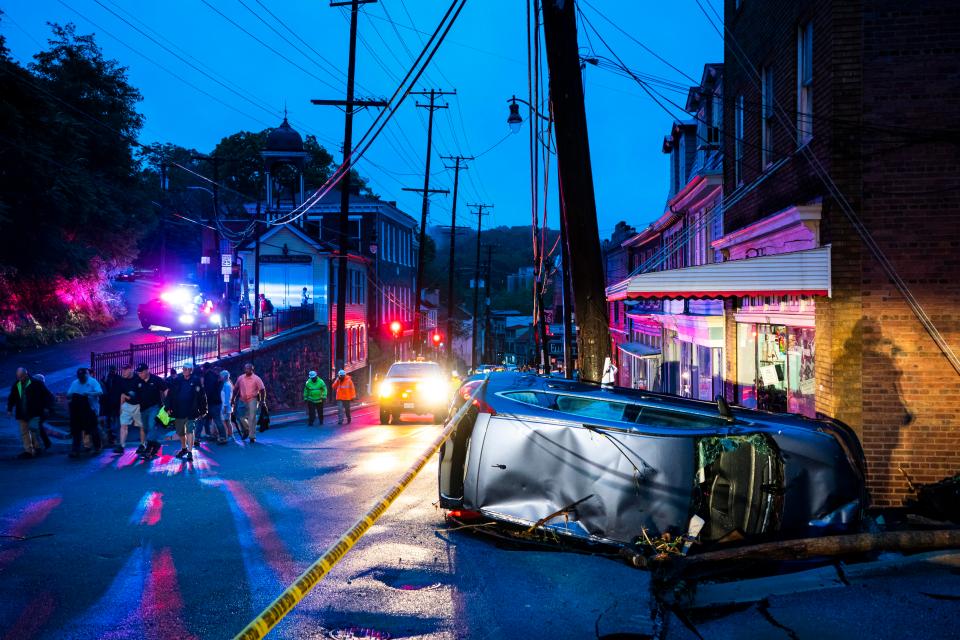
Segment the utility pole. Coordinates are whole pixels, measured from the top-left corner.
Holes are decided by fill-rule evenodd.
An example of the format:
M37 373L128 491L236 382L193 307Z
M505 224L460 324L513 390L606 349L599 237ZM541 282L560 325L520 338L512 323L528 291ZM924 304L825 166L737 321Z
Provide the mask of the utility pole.
M491 272L493 245L486 245L487 255L485 273L485 331L484 350L485 354L484 358L488 363L492 363L495 352L495 346L492 335L491 326L491 303L490 290Z
M605 359L610 357L609 325L605 296L604 277L595 202L576 26L575 3L570 0L542 0L545 46L549 71L549 92L555 126L560 196L564 204L561 224L566 225L568 254L571 258L570 271L578 328L578 342L581 380L597 383L601 381Z
M351 189L349 167L340 178L341 200L339 227L339 239L335 333L334 370L343 369L345 361L345 314L349 242L349 201ZM350 6L350 16L348 66L346 92L346 100L310 100L313 105L344 106L345 116L343 150L344 166L351 162L352 146L353 115L356 107L374 106L381 107L388 106L382 101L358 101L354 99L354 90L356 63L356 50L358 11L360 5L376 2L376 0L349 0L331 2L330 7Z
M478 353L477 348L478 326L478 303L479 287L482 222L483 215L490 215L483 210L495 207L491 204L468 204L468 206L476 210L472 212L478 217L477 227L476 248L476 262L474 271L473 294L473 308L471 352L471 369L475 371L477 366L477 357Z
M254 271L254 297L251 311L255 321L261 318L260 300L259 297L260 291L261 233L260 221L261 215L261 207L259 199L258 199L254 222L255 244Z
M428 91L424 90L419 92L411 91L407 95L417 95L429 97L429 104L416 103L416 107L428 109L427 143L425 164L424 183L422 190L422 205L419 237L418 266L417 270L415 302L416 302L413 341L413 346L415 353L419 354L421 349L420 311L422 304L422 295L424 268L424 253L429 196L431 192L429 184L432 150L432 131L434 110L449 108L447 105L436 105L436 98L446 95L455 95L456 91L447 91L431 89Z
M166 211L161 207L160 230L161 235L160 242L160 262L159 277L163 283L166 279ZM166 195L168 189L167 172L167 165L165 161L161 161L160 169L161 171L161 190L163 195L161 202L165 207L167 202Z
M441 156L442 159L455 161L453 167L445 165L447 169L454 169L453 200L451 214L448 281L447 320L446 324L447 344L447 353L448 367L452 370L455 364L455 357L453 347L454 315L454 281L456 234L456 217L458 197L458 187L459 173L461 169L468 169L461 163L475 158L458 155L456 156Z
M210 229L206 228L202 229L202 252L209 251L212 255L207 256L210 260L210 264L206 265L204 281L206 286L212 289L214 280L211 273L220 262L220 237L216 223L219 217L219 169L221 158L214 155L191 155L191 160L204 160L210 162L213 172L212 196L213 200L213 214L208 221L214 228ZM212 237L212 241L208 243L207 239Z
M561 278L562 287L563 341L564 375L565 379L572 379L573 375L572 340L572 328L571 313L572 309L570 280L569 276L570 260L566 235L566 225L561 223L560 228L561 258L562 263ZM561 210L561 220L564 215Z

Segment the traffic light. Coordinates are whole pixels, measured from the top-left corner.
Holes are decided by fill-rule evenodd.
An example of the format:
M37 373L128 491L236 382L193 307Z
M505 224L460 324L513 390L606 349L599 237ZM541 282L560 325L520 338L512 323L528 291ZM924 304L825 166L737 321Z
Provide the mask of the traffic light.
M438 347L441 343L442 337L439 331L435 331L432 335L432 341L434 345Z
M398 337L402 329L402 324L398 321L395 320L390 323L390 330L394 338Z

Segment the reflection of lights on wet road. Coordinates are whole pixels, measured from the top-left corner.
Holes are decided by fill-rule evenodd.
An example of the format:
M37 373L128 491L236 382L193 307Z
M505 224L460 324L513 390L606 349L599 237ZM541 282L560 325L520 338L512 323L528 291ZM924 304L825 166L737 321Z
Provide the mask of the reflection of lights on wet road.
M394 471L402 467L403 461L399 455L394 452L386 451L364 455L358 465L358 469L361 473L372 474L379 474Z
M162 493L154 491L150 491L145 494L138 504L134 512L129 521L132 524L143 524L151 527L160 521L163 504Z

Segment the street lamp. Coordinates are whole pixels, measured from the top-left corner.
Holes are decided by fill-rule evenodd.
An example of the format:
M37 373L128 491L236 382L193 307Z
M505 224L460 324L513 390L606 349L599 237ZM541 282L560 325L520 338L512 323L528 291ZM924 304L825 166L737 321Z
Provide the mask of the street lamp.
M540 113L527 101L514 95L508 100L509 106L509 114L507 119L507 123L512 133L518 133L520 130L524 121L519 112L519 106L518 102L527 105L532 113L544 120L550 122L552 119Z

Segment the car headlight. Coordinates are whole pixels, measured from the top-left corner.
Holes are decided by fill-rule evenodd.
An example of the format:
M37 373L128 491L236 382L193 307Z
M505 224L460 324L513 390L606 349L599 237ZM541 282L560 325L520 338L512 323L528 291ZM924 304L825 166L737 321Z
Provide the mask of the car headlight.
M178 319L181 324L192 324L194 321L194 316L190 314L185 313L180 315Z
M417 389L422 398L430 402L446 402L449 392L449 386L444 380L438 379L428 379L417 384Z
M380 384L379 391L379 396L382 398L386 398L392 396L394 392L394 387L392 383L387 381L385 381Z

